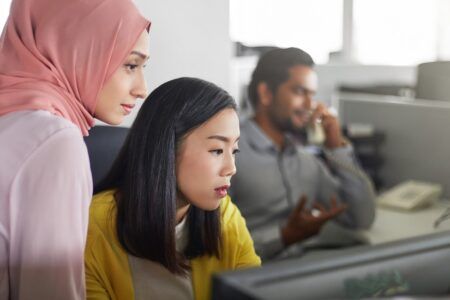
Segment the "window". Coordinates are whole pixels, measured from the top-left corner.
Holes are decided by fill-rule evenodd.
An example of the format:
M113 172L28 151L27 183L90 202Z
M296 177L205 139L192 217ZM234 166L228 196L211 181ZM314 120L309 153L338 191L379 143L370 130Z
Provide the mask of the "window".
M322 0L230 0L230 33L232 41L238 41L248 46L276 46L283 47L294 46L309 52L318 63L328 63L329 52L342 51L344 32L353 42L353 47L347 47L345 56L363 64L380 65L416 65L423 62L438 60L450 60L450 0L379 0L375 1L361 0L342 0L338 1ZM343 27L343 18L352 25ZM350 9L344 12L344 2ZM353 14L353 19L348 18Z
M354 19L353 29L354 27L355 56L360 63L367 64L404 65L414 65L428 61L450 59L450 3L445 0L387 0L367 1L355 0L353 9Z
M248 46L269 46L288 47L292 46L300 48L311 54L317 63L327 63L329 53L338 50L342 47L342 20L343 4L342 0L338 1L320 0L230 0L230 33L232 41L238 41Z

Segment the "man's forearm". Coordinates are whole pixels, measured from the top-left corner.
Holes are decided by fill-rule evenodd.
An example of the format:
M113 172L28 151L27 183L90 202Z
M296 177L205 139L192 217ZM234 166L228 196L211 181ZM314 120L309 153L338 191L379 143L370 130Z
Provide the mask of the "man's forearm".
M340 189L339 193L342 200L348 204L347 212L337 220L352 228L368 228L373 223L375 215L375 194L371 180L359 165L354 157L353 151L351 145L331 151L326 151L325 154L334 171L339 179L340 185Z

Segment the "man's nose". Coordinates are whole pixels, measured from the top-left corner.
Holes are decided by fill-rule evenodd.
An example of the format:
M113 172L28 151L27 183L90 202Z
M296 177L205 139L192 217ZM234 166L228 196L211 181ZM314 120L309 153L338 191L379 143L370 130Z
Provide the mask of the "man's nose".
M305 93L303 105L305 109L311 109L312 105L312 95L308 93Z

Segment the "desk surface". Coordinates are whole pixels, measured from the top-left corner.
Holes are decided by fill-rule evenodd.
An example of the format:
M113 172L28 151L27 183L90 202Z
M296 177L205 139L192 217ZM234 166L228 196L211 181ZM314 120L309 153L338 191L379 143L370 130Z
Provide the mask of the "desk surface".
M434 223L450 205L450 201L446 201L442 200L425 209L414 211L396 211L381 207L377 207L377 213L375 221L371 228L368 230L361 231L361 234L366 237L371 244L376 244L429 234L450 229L450 220L444 221L436 228L433 227Z
M366 243L374 245L406 239L443 231L450 231L450 219L441 223L437 229L433 227L435 220L439 218L450 205L450 201L441 200L429 207L415 211L396 211L381 207L377 207L375 222L370 229L366 230L354 231L337 226L324 226L327 228L321 232L321 243L326 245L330 240L335 242L344 244L349 241L356 238L362 240ZM330 256L345 251L349 248L341 248L325 250L317 248L322 251L311 251L302 256L303 260L325 259Z

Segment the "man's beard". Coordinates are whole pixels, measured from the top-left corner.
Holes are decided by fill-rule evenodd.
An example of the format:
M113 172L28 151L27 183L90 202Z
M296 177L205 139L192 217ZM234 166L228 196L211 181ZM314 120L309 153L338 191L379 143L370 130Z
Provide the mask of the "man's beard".
M278 130L281 132L285 133L289 133L295 135L305 135L306 133L306 127L304 126L295 126L291 118L287 117L283 117L277 114L276 109L271 109L268 114L269 118L276 128Z

